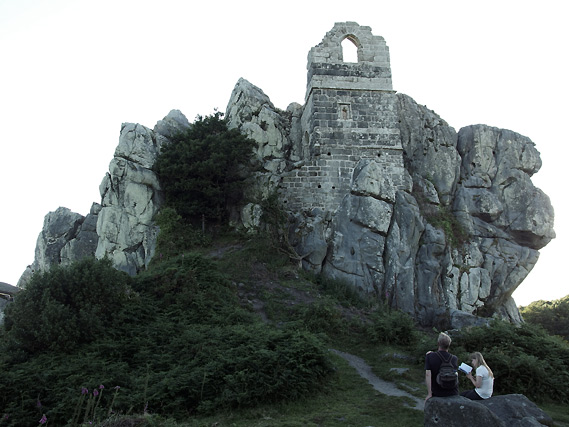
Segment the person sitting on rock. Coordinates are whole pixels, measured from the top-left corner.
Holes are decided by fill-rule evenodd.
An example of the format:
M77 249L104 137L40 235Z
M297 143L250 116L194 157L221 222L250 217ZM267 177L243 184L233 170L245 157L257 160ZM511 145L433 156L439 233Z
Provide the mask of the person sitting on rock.
M426 354L425 361L425 380L427 388L427 394L425 401L432 397L445 397L459 395L458 384L458 377L449 388L445 383L444 387L436 380L443 363L450 362L455 371L458 369L458 360L457 356L453 355L448 351L452 340L447 334L440 332L437 342L438 346L438 351L434 352L430 351Z
M475 371L475 376L473 376L471 372L466 375L474 384L475 389L463 392L461 395L472 400L480 400L487 399L492 396L493 390L494 376L492 371L487 364L483 356L480 352L473 352L470 357L472 365Z

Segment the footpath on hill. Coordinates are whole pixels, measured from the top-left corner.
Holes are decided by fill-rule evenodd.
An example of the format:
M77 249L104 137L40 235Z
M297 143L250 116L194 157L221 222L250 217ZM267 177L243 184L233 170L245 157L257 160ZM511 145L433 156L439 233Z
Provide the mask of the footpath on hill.
M370 383L376 391L390 396L403 397L407 397L411 399L415 402L415 406L411 406L413 409L424 410L424 400L412 395L405 391L398 388L395 384L381 379L374 374L371 368L364 360L357 356L337 350L331 348L331 351L344 359L354 368L355 368L359 375Z

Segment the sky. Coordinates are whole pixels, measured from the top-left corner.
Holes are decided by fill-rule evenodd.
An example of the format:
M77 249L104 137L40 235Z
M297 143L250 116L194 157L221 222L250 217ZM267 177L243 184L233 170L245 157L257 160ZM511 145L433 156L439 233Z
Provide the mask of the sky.
M383 36L390 50L393 88L433 110L458 131L463 125L482 124L513 130L532 139L541 155L543 167L531 180L549 196L555 211L556 239L543 249L536 267L513 295L519 306L541 299L557 299L569 294L569 282L564 266L569 234L567 223L569 208L564 176L569 152L567 123L569 26L566 21L567 12L562 1L482 0L477 2L406 0L359 0L355 2L324 0L273 2L264 1L100 0L0 0L0 175L3 200L0 209L0 281L15 285L28 264L32 264L37 237L42 228L45 214L62 206L86 216L93 202L100 202L99 187L117 146L122 122L139 123L151 128L174 108L182 111L188 119L225 110L233 88L241 76L262 89L278 108L285 109L292 101L304 105L307 54L337 22L352 21L371 27L373 34Z

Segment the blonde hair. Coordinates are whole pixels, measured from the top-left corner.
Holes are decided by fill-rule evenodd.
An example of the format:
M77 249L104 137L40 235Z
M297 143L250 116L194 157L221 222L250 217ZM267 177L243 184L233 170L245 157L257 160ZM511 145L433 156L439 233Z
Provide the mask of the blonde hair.
M477 362L477 366L483 366L488 370L490 377L494 377L492 370L490 368L485 361L484 357L483 356L480 352L473 352L470 356L470 360L475 359Z
M439 347L443 349L448 350L452 341L449 335L445 334L446 333L441 332L438 337L437 343Z

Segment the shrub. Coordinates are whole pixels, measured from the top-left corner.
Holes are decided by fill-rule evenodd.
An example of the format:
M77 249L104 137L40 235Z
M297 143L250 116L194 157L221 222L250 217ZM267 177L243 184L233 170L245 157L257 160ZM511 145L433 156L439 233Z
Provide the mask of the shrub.
M199 247L207 246L210 243L211 239L203 233L203 231L194 227L194 226L183 221L182 217L178 214L174 208L164 206L156 216L155 221L160 229L157 240L156 253L159 255L153 259L158 261L162 257L169 257L178 255L186 251Z
M367 328L367 334L371 342L376 343L392 344L406 346L414 344L417 337L414 321L409 315L398 310L390 310L383 308L374 312L370 317L371 323Z
M317 391L332 371L322 343L307 330L280 329L264 324L254 315L240 306L234 287L212 262L192 252L156 264L147 271L132 279L131 297L116 306L106 296L101 302L109 304L114 316L114 322L106 323L104 333L85 339L74 338L74 346L64 353L53 350L48 352L37 351L28 359L12 360L4 349L0 352L0 368L4 373L0 378L0 406L13 425L36 425L42 414L38 414L37 401L41 400L42 410L52 425L67 425L75 414L82 387L92 389L103 383L109 389L120 385L121 391L114 401L110 393L105 393L94 418L108 415L99 408L112 408L118 414L149 412L185 421L189 415L296 399ZM89 270L82 264L86 276L95 282L83 284L89 289L101 286L94 271L110 266L106 260L101 264L91 260L96 266ZM92 299L74 299L77 311L99 302ZM66 283L67 271L49 272ZM37 306L36 301L28 300L26 305ZM11 347L16 350L18 342L14 340Z
M552 335L559 335L569 342L569 295L560 299L552 301L544 301L542 300L533 302L526 307L521 307L520 311L525 321L535 325L540 325Z
M340 310L337 306L334 300L329 297L326 297L322 299L301 307L299 317L301 320L304 327L311 332L320 333L336 334L341 332L345 326L345 320Z
M113 318L126 300L130 282L128 275L113 268L110 260L106 259L98 261L93 258L87 258L68 267L54 266L47 272L34 274L25 291L19 293L14 303L10 305L6 311L5 325L7 342L13 347L33 354L44 350L68 352L103 335L106 328L112 324Z
M448 207L439 206L437 210L433 211L427 210L425 213L425 217L430 224L436 228L442 229L445 234L447 240L450 245L455 248L461 245L468 240L468 235L456 217Z
M170 144L164 146L156 162L155 167L166 198L166 205L175 209L185 221L200 219L202 216L209 219L222 220L227 219L230 206L241 200L243 192L244 181L250 174L252 153L255 142L241 134L238 129L229 129L220 112L205 117L199 116L189 129L175 136Z

